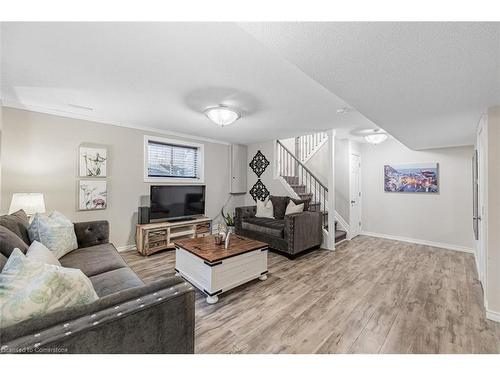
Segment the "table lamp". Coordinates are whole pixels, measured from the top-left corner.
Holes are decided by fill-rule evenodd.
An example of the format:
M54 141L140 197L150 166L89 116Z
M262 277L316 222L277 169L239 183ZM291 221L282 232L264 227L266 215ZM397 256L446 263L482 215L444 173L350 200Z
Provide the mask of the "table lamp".
M44 213L46 212L44 200L44 197L42 193L14 193L11 202L9 210L9 214L17 211L21 209L24 210L28 217L29 217L37 213Z

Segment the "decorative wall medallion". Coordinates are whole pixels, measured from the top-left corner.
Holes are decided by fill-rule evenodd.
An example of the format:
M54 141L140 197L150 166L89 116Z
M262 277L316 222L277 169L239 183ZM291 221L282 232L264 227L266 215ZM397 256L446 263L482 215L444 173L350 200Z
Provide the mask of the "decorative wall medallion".
M258 177L260 178L260 177L270 163L266 158L261 152L259 149L256 154L253 158L249 165Z
M263 201L268 197L270 193L260 179L258 179L249 192L255 201L258 199L262 201Z

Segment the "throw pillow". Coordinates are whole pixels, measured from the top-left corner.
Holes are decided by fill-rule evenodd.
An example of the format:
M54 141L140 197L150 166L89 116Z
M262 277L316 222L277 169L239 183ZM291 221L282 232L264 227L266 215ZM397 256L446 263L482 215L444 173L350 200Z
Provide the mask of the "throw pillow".
M38 241L54 252L55 257L58 259L78 247L73 223L63 215L55 210L54 212L49 215L45 214L36 214L28 230L31 241Z
M271 201L269 200L263 201L257 200L257 208L255 217L262 218L274 218L273 213L273 205Z
M20 210L8 215L4 215L0 216L0 225L8 229L14 233L19 237L29 246L31 242L30 243L28 232L29 221L27 216L24 210Z
M31 260L38 261L42 263L47 264L58 266L61 266L61 264L54 255L54 253L41 243L35 240L30 246L26 254L26 257Z
M273 205L273 214L275 219L279 220L283 220L285 214L286 208L290 199L288 196L272 196L272 194L269 198Z
M4 256L9 257L14 249L14 248L18 248L24 253L26 253L28 249L28 245L18 236L14 233L8 229L0 225L0 251Z
M296 205L291 199L286 209L285 214L286 215L303 212L304 208L304 203L303 203Z
M309 209L309 205L311 201L311 198L303 199L297 199L291 198L292 201L297 205L304 203L304 211L308 211Z
M19 249L15 249L9 258L0 276L0 329L9 326L30 318L42 316L51 312L70 307L92 303L98 299L97 295L90 280L78 269L65 268L46 264L28 259Z

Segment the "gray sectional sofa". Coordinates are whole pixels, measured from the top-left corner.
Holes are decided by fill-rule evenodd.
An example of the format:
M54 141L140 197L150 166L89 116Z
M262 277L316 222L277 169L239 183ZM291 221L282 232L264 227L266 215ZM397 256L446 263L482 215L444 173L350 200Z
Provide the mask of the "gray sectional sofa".
M0 330L0 346L3 353L29 352L48 353L194 353L194 306L195 290L180 277L170 276L156 282L146 284L129 268L113 245L108 242L109 234L109 224L105 221L74 223L79 248L58 259L64 267L79 268L91 281L100 298L94 303L50 313L40 318L32 318ZM25 254L29 245L26 229L27 221L23 224L23 213L19 212L13 215L0 216L0 231L1 269L14 247L19 247Z
M255 217L256 213L256 206L248 206L235 208L235 232L240 235L268 243L270 248L280 252L292 259L298 255L308 250L320 247L323 238L322 221L322 212L309 211L309 200L303 200L295 199L285 196L270 196L273 206L273 212L274 218L263 218ZM286 207L291 199L296 204L304 203L304 212L285 215Z

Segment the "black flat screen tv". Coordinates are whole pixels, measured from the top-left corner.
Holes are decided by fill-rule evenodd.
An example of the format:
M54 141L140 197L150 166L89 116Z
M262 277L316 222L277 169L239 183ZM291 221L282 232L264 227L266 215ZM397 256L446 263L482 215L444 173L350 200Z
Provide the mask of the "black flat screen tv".
M177 220L193 218L205 215L205 185L152 185L150 191L150 219L172 219Z

